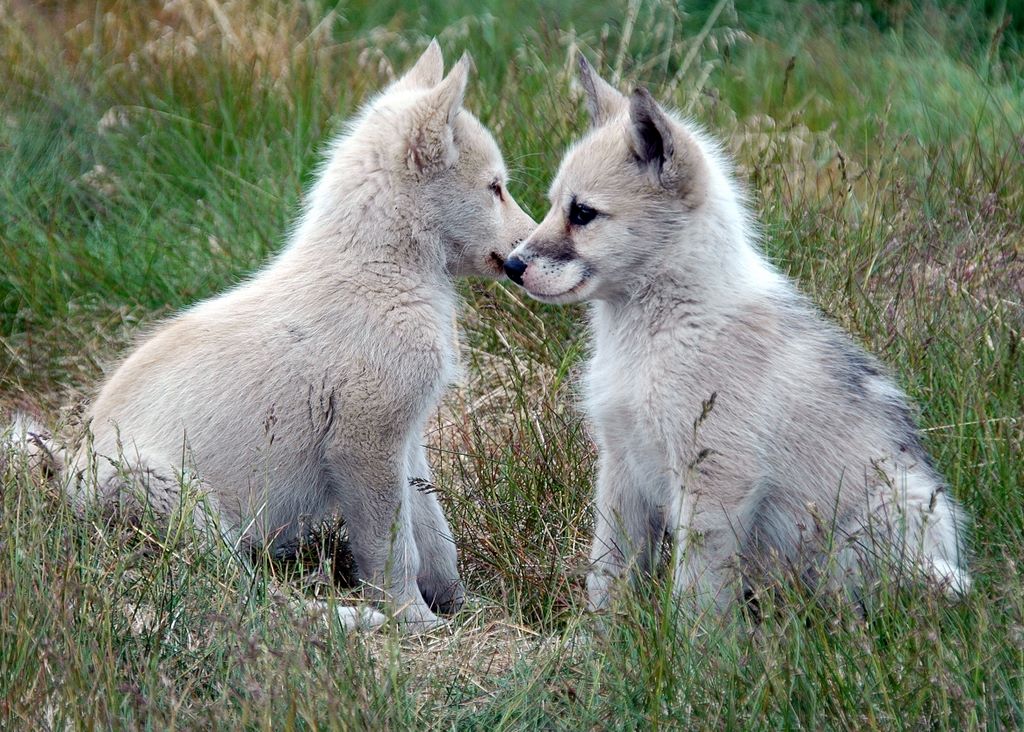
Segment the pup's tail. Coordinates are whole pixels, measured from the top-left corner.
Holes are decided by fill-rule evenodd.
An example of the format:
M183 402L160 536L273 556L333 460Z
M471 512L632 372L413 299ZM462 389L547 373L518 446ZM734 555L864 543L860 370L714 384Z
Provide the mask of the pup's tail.
M58 480L63 474L68 463L65 447L56 440L51 432L35 417L23 411L16 411L8 419L5 426L0 426L0 474L9 466L26 468L32 474L41 474L48 483ZM352 630L366 630L382 626L388 619L383 613L366 606L336 606L334 609L343 627ZM325 615L330 611L330 606L325 602L313 600L302 601L308 614ZM274 593L283 594L275 586Z
M920 551L916 561L928 578L947 593L954 596L962 596L968 592L972 582L968 571L965 566L966 554L964 543L967 521L964 513L956 500L944 490L931 495L927 508L914 517L919 521Z
M939 477L930 470L917 469L908 471L901 493L894 504L886 507L891 525L898 533L893 537L906 568L910 569L950 596L962 596L970 590L971 580L967 567L967 552L965 546L967 527L966 514Z
M866 525L866 547L869 553L892 569L923 580L936 589L953 598L967 594L972 584L967 564L968 556L965 539L968 521L965 513L938 475L928 468L919 467L908 471L886 489L878 489L870 502Z
M40 473L49 481L55 480L64 472L67 462L63 446L56 442L51 432L34 417L22 411L17 411L11 417L6 427L0 428L0 471L9 464L15 464L19 461L33 473Z

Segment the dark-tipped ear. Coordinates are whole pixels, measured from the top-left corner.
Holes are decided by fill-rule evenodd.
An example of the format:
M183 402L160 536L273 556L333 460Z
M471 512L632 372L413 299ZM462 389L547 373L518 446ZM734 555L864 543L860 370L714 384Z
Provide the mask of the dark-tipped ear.
M442 52L435 37L414 65L399 79L398 84L410 88L429 88L435 86L443 79L444 63Z
M664 166L674 156L675 148L671 125L664 113L645 87L638 87L630 97L630 142L635 155L641 164L651 166L660 174Z
M630 120L628 142L641 168L648 171L660 186L675 193L691 209L701 205L707 195L708 163L695 139L684 128L672 124L668 117L646 89L641 87L632 94L630 100Z
M626 98L616 89L597 74L581 51L578 55L579 71L579 79L586 96L586 103L593 127L601 126L618 113L623 110L626 104Z

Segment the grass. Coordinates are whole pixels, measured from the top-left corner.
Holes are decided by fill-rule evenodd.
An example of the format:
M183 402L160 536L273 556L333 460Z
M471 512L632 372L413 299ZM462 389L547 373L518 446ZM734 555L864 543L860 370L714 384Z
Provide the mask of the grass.
M793 587L763 601L759 623L744 616L687 621L672 610L670 589L656 582L600 636L582 609L594 452L574 405L574 382L584 344L580 309L540 307L504 284L466 283L463 325L467 375L431 423L431 456L473 600L448 631L424 638L352 634L281 601L265 584L277 565L250 576L225 550L202 548L186 524L167 531L74 520L56 492L17 459L4 469L0 510L0 725L10 728L546 728L869 728L1004 729L1024 726L1024 342L1024 64L1020 7L949 2L696 2L683 8L660 0L599 4L561 0L541 6L490 2L277 3L264 0L34 3L0 0L0 406L31 402L54 424L71 422L96 382L147 324L236 282L281 245L326 141L355 107L437 35L450 59L469 48L477 66L468 104L495 130L514 175L513 192L537 216L562 151L583 129L582 105L568 89L574 44L624 85L642 83L713 130L731 148L764 226L766 251L821 307L890 364L921 409L921 425L937 463L973 517L974 591L957 605L885 585L868 619ZM332 596L333 555L315 552L293 585Z

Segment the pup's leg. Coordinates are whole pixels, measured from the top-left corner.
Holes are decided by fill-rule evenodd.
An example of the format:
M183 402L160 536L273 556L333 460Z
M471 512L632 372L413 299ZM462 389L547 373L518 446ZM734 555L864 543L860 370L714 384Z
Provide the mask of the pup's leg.
M423 445L415 444L410 450L408 461L409 467L412 523L413 533L420 558L419 587L426 602L435 610L446 613L458 612L464 601L465 591L458 574L456 544L431 483L431 472Z
M702 511L702 496L687 493L682 496L675 514L669 519L675 546L676 563L674 575L675 591L682 601L690 603L693 609L700 612L712 607L725 609L737 596L728 587L730 576L729 567L738 550L736 532L722 511L707 505L707 511Z
M725 609L736 599L736 593L729 588L730 577L729 562L735 555L735 543L723 540L720 534L709 535L685 530L676 532L677 558L674 577L675 592L683 602L688 602L699 612L712 608Z
M651 567L655 550L664 535L663 513L652 507L641 483L627 470L625 460L613 455L602 454L598 469L595 514L595 535L590 557L591 570L587 577L589 610L606 610L610 603L613 585L618 581L639 571L647 571Z
M420 558L412 528L410 487L404 457L400 450L376 452L367 450L358 455L347 455L332 447L327 454L328 469L339 496L339 505L349 533L350 546L361 578L375 599L391 603L396 611L396 615L407 629L414 632L429 629L442 623L424 601L417 584L420 565Z

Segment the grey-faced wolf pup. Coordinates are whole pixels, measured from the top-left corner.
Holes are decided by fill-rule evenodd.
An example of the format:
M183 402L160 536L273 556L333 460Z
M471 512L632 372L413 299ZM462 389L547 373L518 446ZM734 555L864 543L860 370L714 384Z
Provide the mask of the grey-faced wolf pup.
M88 413L92 439L67 461L65 483L74 506L147 504L161 513L176 510L182 481L198 482L221 528L245 546L292 547L305 530L338 513L345 522L358 574L375 600L386 602L406 627L419 631L440 622L430 608L451 611L464 600L452 535L435 494L411 486L431 479L423 442L424 426L457 369L455 275L501 276L505 255L536 226L510 196L503 159L490 133L462 105L471 62L464 56L443 79L443 57L435 40L406 74L366 105L330 149L301 218L284 251L243 285L192 307L155 329L104 382ZM347 607L350 622L383 622L381 613L360 614ZM23 444L48 449L29 434Z
M858 595L881 564L905 570L958 594L971 584L963 559L963 513L924 451L905 397L880 364L825 318L758 252L756 226L720 149L692 125L660 107L643 87L626 97L599 77L581 56L580 76L592 122L591 130L567 152L550 190L551 209L537 229L505 262L506 273L536 299L554 304L590 300L590 354L583 383L585 406L599 450L594 540L587 583L591 608L607 608L614 580L649 568L665 535L675 541L674 587L700 607L726 606L740 598L755 567L786 567L801 576ZM824 525L833 539L814 548L813 534Z

